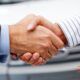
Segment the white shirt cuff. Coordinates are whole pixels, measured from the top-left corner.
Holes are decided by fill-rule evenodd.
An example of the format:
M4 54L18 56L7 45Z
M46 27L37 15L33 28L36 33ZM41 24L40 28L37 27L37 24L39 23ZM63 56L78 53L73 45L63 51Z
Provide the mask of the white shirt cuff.
M70 47L73 47L79 44L80 44L80 17L79 16L75 16L75 17L68 18L61 21L58 21L57 24L59 25L63 32L66 38L67 38L68 44Z

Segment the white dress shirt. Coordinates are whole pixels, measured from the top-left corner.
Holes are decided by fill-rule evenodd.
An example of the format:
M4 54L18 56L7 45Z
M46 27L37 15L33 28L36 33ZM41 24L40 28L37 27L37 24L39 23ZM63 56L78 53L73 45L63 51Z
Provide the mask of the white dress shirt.
M70 47L73 47L79 44L80 44L80 16L76 16L68 18L67 18L61 21L57 22L60 27L62 30L66 38L67 38L68 44Z

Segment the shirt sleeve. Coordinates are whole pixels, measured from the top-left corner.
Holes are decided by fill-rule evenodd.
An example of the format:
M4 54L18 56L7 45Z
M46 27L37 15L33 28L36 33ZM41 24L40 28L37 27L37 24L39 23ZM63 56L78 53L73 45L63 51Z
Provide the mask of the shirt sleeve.
M10 52L10 48L9 37L9 30L8 25L1 25L0 38L0 62L4 63L7 59L8 56Z
M68 42L68 45L71 47L73 47L79 44L80 44L80 16L76 16L68 18L67 18L61 21L58 21L57 24L59 25L63 32Z

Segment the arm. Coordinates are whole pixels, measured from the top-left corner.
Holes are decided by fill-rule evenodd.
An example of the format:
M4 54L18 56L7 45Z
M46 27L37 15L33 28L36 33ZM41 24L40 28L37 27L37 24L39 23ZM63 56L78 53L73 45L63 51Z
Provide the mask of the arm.
M64 45L60 38L58 37L53 33L49 30L45 28L41 27L37 28L36 30L32 32L28 32L27 30L27 26L33 21L35 21L33 20L37 18L35 16L31 16L31 15L27 17L23 19L23 20L18 23L19 24L9 26L9 30L8 31L8 26L2 26L1 29L1 53L2 53L6 56L8 56L9 51L10 52L14 53L18 56L20 56L24 54L24 53L28 51L28 52L32 52L31 56L32 54L34 55L35 52L38 52L39 53L38 57L39 56L41 61L42 58L46 60L52 57L52 55L56 55L55 54L58 50L59 49L63 47ZM9 38L10 40L10 49L9 46ZM26 56L27 58L30 56L27 54L28 56ZM46 25L48 24L43 23ZM34 59L31 60L34 61ZM39 23L38 25L40 25ZM43 24L42 26L44 26ZM10 35L10 39L9 37ZM33 55L32 57L33 59Z
M41 16L36 16L38 17L34 18L34 22L33 20L32 22L27 28L28 31L36 30L34 29L38 26L36 25L42 25L42 26L47 28L57 35L60 39L64 42L65 46L73 47L79 44L80 44L80 16L78 16L66 19L55 23L54 24L50 22L43 17ZM25 55L21 57L26 58L24 56L26 55L24 54ZM34 54L33 56L36 58L36 57ZM29 61L29 60L26 60L28 63ZM34 59L35 58L31 59L34 60ZM26 54L28 55L27 52ZM32 62L34 61L30 61L31 62ZM38 62L37 64L39 64Z
M64 20L57 22L57 23L61 29L65 36L68 42L68 45L71 47L73 47L79 44L80 44L80 16L76 16L74 17L68 18Z
M79 32L80 28L80 16L77 16L65 19L61 21L59 21L55 23L54 24L50 22L43 17L41 16L37 16L36 20L35 18L33 22L30 26L29 25L27 30L29 31L34 30L37 26L38 25L44 25L42 26L47 28L57 35L65 44L66 45L71 46L69 47L73 47L79 44L80 44L80 30Z
M2 63L6 61L7 60L7 56L8 56L10 52L9 39L9 32L8 25L1 25L0 30L0 62L2 62Z

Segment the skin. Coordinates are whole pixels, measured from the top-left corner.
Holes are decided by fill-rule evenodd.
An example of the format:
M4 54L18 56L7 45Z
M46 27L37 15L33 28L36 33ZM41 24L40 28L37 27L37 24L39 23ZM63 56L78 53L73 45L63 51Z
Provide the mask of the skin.
M57 35L64 43L66 45L67 44L67 40L65 36L64 35L64 34L60 28L60 26L56 23L54 23L54 24L50 22L43 17L41 16L34 16L33 19L35 17L35 20L31 22L33 23L30 24L30 26L28 26L27 30L30 31L32 31L36 29L36 27L39 27L36 25L41 25L46 28L47 28ZM36 53L33 55L31 53L29 53L30 54L29 57L30 55L32 58L31 57L31 61L30 59L26 60L28 64L29 63L30 63L34 65L40 65L46 63L46 61L42 60L38 62L39 59L39 55L38 57L38 59L36 56L40 54L38 53ZM23 57L27 54L27 55L29 54L27 53L25 53L24 56L20 57L22 58L26 58L27 56L25 57ZM32 56L34 56L34 57L33 58ZM35 57L35 61L34 58Z
M14 42L15 40L14 41L11 41L11 49L12 49L12 53L16 53L16 54L19 53L18 57L22 60L30 64L32 64L32 65L40 65L46 63L47 60L50 59L53 55L55 55L56 52L58 51L58 49L62 48L64 46L64 44L66 41L65 37L64 36L63 32L61 30L58 26L57 24L53 24L44 18L40 16L30 15L22 20L23 20L16 24L16 25L11 25L10 30L11 33L10 33L10 36L14 36L11 34L16 33L16 32L13 31L15 31L18 30L19 31L20 27L22 32L23 27L26 27L26 28L24 28L24 30L23 30L23 34L24 32L27 32L28 34L25 34L27 37L28 35L30 36L32 36L32 35L34 36L36 36L36 35L39 31L39 29L43 31L41 33L44 32L45 33L45 30L47 34L47 38L45 36L44 37L42 37L42 41L44 40L44 42L43 43L45 43L46 41L47 45L45 47L42 46L43 47L38 49L38 51L37 51L33 49L32 51L30 51L32 46L30 46L31 43L30 43L27 41L28 44L27 45L29 45L30 47L28 47L26 46L25 51L24 51L24 47L22 51L19 50L19 52L15 52L18 51L18 50L13 50L14 48L13 48L12 42L14 44L15 42ZM13 40L15 36L13 38L12 37L10 37L11 39L10 40ZM22 48L22 46L19 45L20 47L17 48ZM14 29L14 26L16 26L17 28ZM31 35L29 35L30 33L33 33ZM25 53L25 54L20 54L20 53ZM35 31L35 35L33 35ZM38 36L42 34L38 34ZM31 38L29 37L30 39L32 39L32 37ZM51 42L50 42L50 39L51 39ZM17 37L20 36L18 35ZM42 50L43 52L41 53ZM39 25L41 25L40 27ZM57 26L57 28L55 26ZM44 35L43 33L42 35ZM49 36L51 36L50 38ZM21 37L20 39L22 39ZM26 41L24 41L25 43ZM64 41L64 43L62 41ZM37 47L40 46L39 45ZM26 49L27 47L28 49ZM45 55L43 55L44 53ZM19 42L19 41L16 41ZM35 47L36 45L34 46ZM45 51L48 50L48 51ZM46 27L44 28L44 27ZM36 29L38 29L36 30ZM37 33L36 32L37 31ZM54 32L52 33L52 32ZM54 34L54 33L56 33ZM22 35L20 34L20 35ZM37 41L37 42L39 42ZM51 43L51 42L53 42ZM26 52L28 52L26 53ZM46 29L45 29L46 28ZM38 30L38 31L37 30ZM27 31L28 31L28 32ZM13 33L12 32L13 32ZM15 34L16 35L16 34ZM50 35L49 35L50 34ZM25 37L24 37L25 38ZM33 39L34 40L34 39ZM23 42L23 41L22 41ZM20 42L21 43L21 42ZM16 46L16 45L15 45ZM15 47L16 48L16 47ZM45 48L46 47L46 48ZM29 50L30 49L30 50Z

